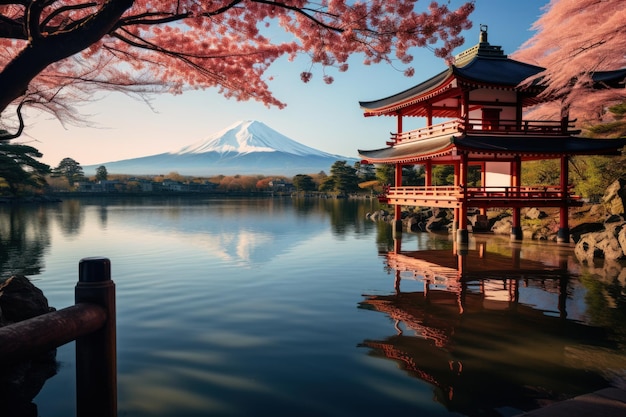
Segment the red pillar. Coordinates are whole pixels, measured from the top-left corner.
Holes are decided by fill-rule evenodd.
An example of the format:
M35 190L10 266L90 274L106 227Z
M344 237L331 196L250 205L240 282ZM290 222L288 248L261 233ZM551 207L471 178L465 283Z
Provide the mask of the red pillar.
M481 184L482 192L486 192L486 164L483 160L480 165L481 171ZM484 206L479 209L480 214L484 216L487 214L487 210Z
M432 162L431 160L427 160L425 164L425 186L428 187L432 186Z
M557 243L569 243L570 239L570 235L568 223L568 216L569 212L568 207L568 193L569 195L568 186L569 181L568 166L568 156L562 156L560 160L561 164L560 180L561 196L562 200L560 210L560 226L557 235Z
M510 239L512 241L518 241L523 240L523 234L521 226L521 207L512 207L513 217ZM519 194L521 182L521 160L520 156L516 156L512 163L511 170L511 185L513 189L514 194Z
M394 208L395 228L396 231L402 231L401 208L401 204L396 204ZM395 177L394 175L395 183L395 187L399 189L402 185L402 169L403 165L398 162L395 166Z
M469 241L467 211L468 207L466 191L467 184L468 160L466 153L461 154L461 159L457 166L458 166L458 175L455 175L455 186L461 188L461 203L459 209L458 228L456 238L457 243L462 244L467 244Z

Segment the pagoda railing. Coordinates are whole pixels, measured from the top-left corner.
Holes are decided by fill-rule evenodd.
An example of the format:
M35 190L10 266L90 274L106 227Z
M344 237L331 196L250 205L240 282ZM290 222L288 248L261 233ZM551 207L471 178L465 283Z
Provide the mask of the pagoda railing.
M569 189L564 192L560 186L541 186L520 186L516 187L508 186L478 187L444 186L416 186L388 187L380 197L380 201L394 204L415 205L426 205L430 203L439 207L453 206L462 201L484 205L501 205L506 206L510 202L535 204L539 202L559 202L580 200Z
M524 120L520 121L514 120L507 120L487 121L480 119L470 119L466 121L458 119L454 120L428 126L408 131L396 133L391 133L391 138L386 145L392 146L396 144L412 141L422 140L446 134L463 133L474 134L479 133L493 135L525 135L548 136L560 136L581 133L573 128L575 120L571 121L566 119L562 120Z

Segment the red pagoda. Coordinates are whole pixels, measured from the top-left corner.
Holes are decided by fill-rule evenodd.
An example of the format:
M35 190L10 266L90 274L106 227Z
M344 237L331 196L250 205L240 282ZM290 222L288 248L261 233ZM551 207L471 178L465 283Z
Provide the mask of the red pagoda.
M396 231L401 229L401 206L441 207L454 209L456 243L468 243L468 209L476 208L484 217L488 208L512 208L511 240L522 240L520 212L522 207L559 207L560 214L559 242L569 242L568 207L582 204L580 198L572 193L568 177L568 160L571 155L619 155L626 139L595 139L580 137L566 114L561 120L524 120L523 109L541 102L539 96L543 88L539 82L520 87L521 82L542 72L544 68L509 59L499 47L488 44L486 26L481 26L479 44L455 56L455 63L439 74L406 90L386 98L360 103L365 116L393 116L397 118L397 133L393 133L385 148L373 150L358 150L364 164L391 164L395 166L395 186L389 187L382 198L389 204L395 205ZM521 186L521 168L523 161L560 159L560 183L547 186ZM423 165L425 173L425 186L402 186L402 167L406 165ZM432 184L432 168L439 164L454 166L454 184L445 186ZM625 70L592 74L594 78L614 87L624 88ZM408 131L403 130L404 117L426 117L426 127ZM468 169L471 165L480 170L480 186L468 186ZM433 124L434 119L445 120L441 123Z

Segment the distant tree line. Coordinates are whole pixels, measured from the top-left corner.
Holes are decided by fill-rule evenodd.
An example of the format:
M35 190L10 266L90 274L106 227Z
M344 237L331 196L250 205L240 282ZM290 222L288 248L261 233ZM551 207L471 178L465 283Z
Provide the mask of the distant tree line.
M346 161L337 161L331 166L329 175L324 171L314 174L298 174L291 178L286 176L242 175L218 175L210 177L185 176L175 172L154 176L137 176L109 174L105 166L97 167L95 176L86 177L82 168L79 163L71 158L64 158L57 167L50 170L47 183L50 188L59 191L76 191L83 185L90 182L94 183L106 181L119 183L115 190L131 192L140 190L139 181L150 181L156 183L174 182L187 185L207 183L214 185L214 190L224 192L247 192L280 191L300 193L320 193L340 195L370 191L359 186L362 182L374 180L376 176L374 166L363 166L358 163L351 167Z

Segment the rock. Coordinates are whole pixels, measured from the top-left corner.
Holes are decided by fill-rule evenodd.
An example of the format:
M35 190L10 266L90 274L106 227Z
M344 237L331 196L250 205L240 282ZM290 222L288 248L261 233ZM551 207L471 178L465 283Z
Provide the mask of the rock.
M613 182L607 189L602 199L602 204L609 214L621 214L625 213L626 201L626 178L620 178Z
M25 360L15 361L4 365L0 370L0 416L9 416L38 417L37 406L32 402L43 386L46 380L57 373L56 348L47 353ZM31 283L29 279L22 275L15 275L0 283L0 325L2 326L20 321L53 311L42 291Z
M534 240L546 241L551 240L556 240L556 236L555 232L548 227L540 227L530 231L529 229L528 233L533 241ZM527 231L523 230L524 235L525 239Z
M617 237L618 242L625 254L626 252L626 227L622 227L620 231L618 232ZM626 271L626 267L624 270Z
M606 231L604 236L602 240L597 243L597 247L601 250L603 254L603 258L609 260L619 260L624 258L624 252L618 241L613 233Z
M606 229L603 223L598 222L596 223L582 223L570 229L570 234L572 239L576 244L580 240L581 236L588 233L596 232Z
M468 218L468 220L473 226L473 232L486 232L490 230L490 222L487 216L485 215L476 214Z
M624 222L624 219L622 215L614 214L611 215L605 219L604 223L606 224L609 223L617 223Z
M0 284L0 310L2 314L0 317L0 325L4 325L28 319L51 311L46 298L41 290L32 284L30 280L22 275L14 275Z
M448 219L444 217L442 217L432 216L427 222L425 226L425 229L429 231L440 231L447 230L447 227L450 223Z
M604 206L600 204L592 204L589 210L589 216L592 217L599 218L603 218L607 215L606 210Z
M527 210L526 209L525 216L527 219L534 219L532 220L542 219L547 217L547 214L537 208L531 208Z
M419 228L420 220L418 216L412 216L407 219L406 225L406 229L412 231L417 232L415 231L420 231Z
M509 235L511 234L512 224L512 219L509 215L509 217L505 217L498 220L497 220L491 228L491 231L495 234L500 234Z
M582 236L575 247L575 254L579 260L589 262L595 258L602 258L608 260L619 260L625 257L623 247L619 241L619 236L624 229L623 222L607 228L603 231L588 233Z
M597 233L587 233L581 237L575 247L574 251L575 255L579 261L591 263L594 258L601 258L603 255L602 251L598 248L596 246L597 241L594 235Z
M373 221L385 220L388 215L387 211L381 209L376 211L372 213L367 213L366 217Z

